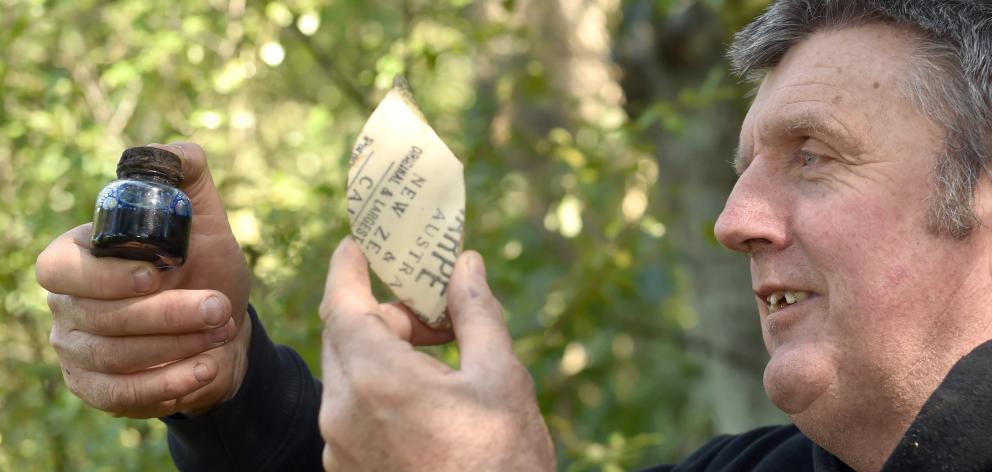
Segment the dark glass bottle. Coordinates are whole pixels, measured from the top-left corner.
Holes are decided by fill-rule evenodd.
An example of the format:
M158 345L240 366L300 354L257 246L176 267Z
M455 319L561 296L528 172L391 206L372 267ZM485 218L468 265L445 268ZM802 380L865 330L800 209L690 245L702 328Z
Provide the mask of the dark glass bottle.
M91 253L98 257L115 257L153 262L160 270L168 270L182 265L186 261L192 217L192 207L188 196L178 189L183 179L180 159L173 153L153 147L135 147L124 151L117 166L118 179L107 185L97 197L93 227Z

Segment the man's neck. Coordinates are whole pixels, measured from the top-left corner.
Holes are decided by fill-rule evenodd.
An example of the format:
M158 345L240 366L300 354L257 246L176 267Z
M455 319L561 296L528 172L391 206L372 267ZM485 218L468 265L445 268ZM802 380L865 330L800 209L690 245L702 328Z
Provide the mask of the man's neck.
M808 418L823 417L813 411L793 416L792 420L802 432L819 445L855 470L865 472L872 472L881 470L925 405L960 360L990 339L992 335L982 335L986 337L965 344L959 342L960 350L949 349L924 359L920 359L916 369L907 373L904 378L898 379L899 389L888 389L864 390L877 398L868 399L866 403L878 406L866 414L853 413L834 418L826 428L821 422L811 422Z
M800 430L816 443L855 470L863 472L874 472L880 470L911 422L911 418L904 422L898 424L892 421L882 422L865 422L864 419L851 421L841 421L837 423L850 425L856 423L858 427L842 428L832 428L828 431L824 431L820 428L804 428L800 418L792 418Z

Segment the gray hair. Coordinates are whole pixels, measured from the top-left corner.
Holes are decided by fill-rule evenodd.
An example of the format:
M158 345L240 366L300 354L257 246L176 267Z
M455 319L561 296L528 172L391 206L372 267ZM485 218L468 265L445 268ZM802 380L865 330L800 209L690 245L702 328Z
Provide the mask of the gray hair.
M873 23L884 23L907 29L915 33L919 40L903 84L904 91L915 107L946 132L944 147L934 169L934 187L931 193L928 225L933 232L959 238L966 238L980 221L974 210L975 191L983 174L989 172L992 149L992 4L981 0L778 0L759 17L737 34L729 52L735 74L755 81L778 64L789 49L816 31L837 29Z

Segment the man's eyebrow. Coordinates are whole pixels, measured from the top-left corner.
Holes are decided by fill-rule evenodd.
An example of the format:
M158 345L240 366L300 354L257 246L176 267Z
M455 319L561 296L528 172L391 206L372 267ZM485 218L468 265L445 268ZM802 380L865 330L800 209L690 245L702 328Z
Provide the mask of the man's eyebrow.
M848 127L836 118L822 112L811 110L803 110L797 112L780 114L775 116L761 125L763 137L774 142L799 136L806 136L822 140L827 144L836 147L838 151L853 154L860 154L863 150L863 141L849 131ZM739 145L734 154L733 167L739 177L750 164L750 158L745 158L742 151L743 145Z
M860 152L863 146L862 141L850 131L848 127L834 116L820 111L807 109L791 113L778 114L764 124L765 135L774 139L788 138L800 135L804 135L815 138L824 139L828 143L843 149L838 150L854 153Z

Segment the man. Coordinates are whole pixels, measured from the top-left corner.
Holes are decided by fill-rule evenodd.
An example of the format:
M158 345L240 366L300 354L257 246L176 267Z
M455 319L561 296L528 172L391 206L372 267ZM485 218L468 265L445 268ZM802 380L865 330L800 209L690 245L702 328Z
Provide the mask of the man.
M992 470L992 342L992 233L992 182L985 173L992 145L992 7L979 2L780 0L738 36L730 53L740 73L758 76L760 87L742 128L737 183L716 226L717 237L726 247L749 255L763 336L771 357L763 378L769 397L795 424L716 438L677 466L659 466L661 470ZM179 144L197 214L189 266L161 275L141 263L91 258L86 249L87 225L68 232L38 257L38 279L49 291L54 320L52 339L69 387L90 404L123 416L168 416L171 450L181 468L308 468L391 470L551 470L554 466L553 452L525 370L513 356L500 308L486 284L482 258L469 251L458 260L449 289L449 305L462 362L456 371L411 348L412 344L444 342L447 335L426 330L399 305L378 303L369 291L366 263L354 243L345 239L332 258L321 314L324 321L323 392L291 350L274 347L247 304L247 275L198 147Z

